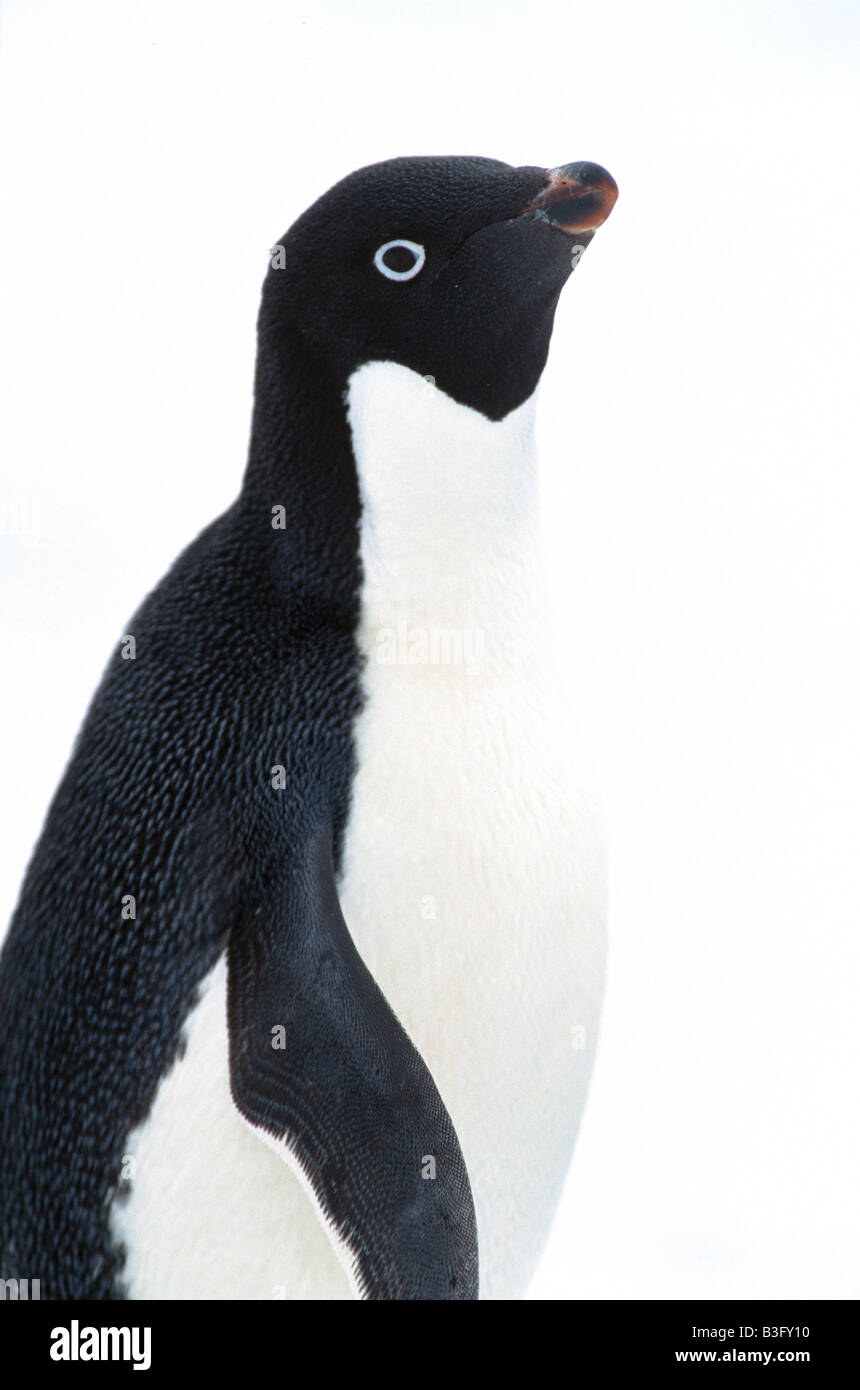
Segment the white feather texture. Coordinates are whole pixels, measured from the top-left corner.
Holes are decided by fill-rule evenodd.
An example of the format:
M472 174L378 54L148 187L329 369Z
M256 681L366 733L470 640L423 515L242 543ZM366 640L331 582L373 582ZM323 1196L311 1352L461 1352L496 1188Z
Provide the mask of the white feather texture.
M434 1076L461 1142L476 1202L481 1297L513 1297L523 1293L543 1244L571 1153L590 1075L603 982L604 904L601 839L591 799L579 784L568 742L569 722L553 671L539 553L533 397L498 423L458 403L398 363L371 363L354 374L347 397L363 500L362 557L365 571L360 642L366 654L366 706L357 727L357 763L340 901L358 949Z
M339 890L343 912L359 951L434 1076L463 1148L477 1210L481 1297L512 1298L524 1293L544 1242L573 1148L594 1055L604 964L602 845L596 816L568 748L568 718L553 674L539 559L532 399L498 423L456 403L433 383L395 363L370 363L350 378L347 403L362 494L362 646L366 703L356 727L358 761ZM334 1252L307 1184L295 1171L284 1145L264 1144L241 1120L229 1096L223 962L189 1023L187 1051L162 1084L152 1113L130 1144L138 1169L129 1202L114 1208L114 1228L129 1246L128 1272L134 1297L340 1298L353 1296L343 1265L350 1252Z

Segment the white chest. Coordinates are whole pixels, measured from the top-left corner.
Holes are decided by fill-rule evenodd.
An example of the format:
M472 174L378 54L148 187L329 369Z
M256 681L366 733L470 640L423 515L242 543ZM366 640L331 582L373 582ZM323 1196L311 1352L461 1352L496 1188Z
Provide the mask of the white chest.
M341 903L357 947L434 1075L464 1149L477 1209L483 1294L507 1297L522 1291L540 1250L572 1148L591 1065L602 982L602 888L596 827L567 749L566 719L550 668L537 551L531 401L495 425L395 364L372 364L354 376L349 393L350 415L363 499L363 604L360 640L365 656L365 707L356 729L358 763L343 865Z

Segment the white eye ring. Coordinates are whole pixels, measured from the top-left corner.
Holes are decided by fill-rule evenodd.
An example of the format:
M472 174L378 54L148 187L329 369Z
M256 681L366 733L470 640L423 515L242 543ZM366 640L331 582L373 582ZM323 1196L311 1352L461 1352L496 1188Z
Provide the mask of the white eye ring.
M395 239L379 247L374 256L374 264L381 274L390 280L399 281L410 280L419 274L425 262L425 251L423 246L410 240L400 239ZM385 264L384 257L387 252L396 248L402 248L412 253L415 258L414 264L408 269L404 271L395 271Z

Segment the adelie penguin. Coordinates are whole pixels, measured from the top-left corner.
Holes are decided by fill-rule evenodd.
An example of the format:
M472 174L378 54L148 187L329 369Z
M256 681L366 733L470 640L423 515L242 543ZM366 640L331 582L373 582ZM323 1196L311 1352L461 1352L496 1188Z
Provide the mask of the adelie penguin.
M246 474L238 500L191 544L130 622L91 705L30 864L0 960L0 1275L39 1281L45 1298L508 1298L522 1294L536 1265L571 1155L592 1063L602 986L604 916L600 837L566 748L567 716L550 667L537 544L533 410L561 288L618 194L611 176L595 164L515 168L488 158L397 158L347 176L297 220L270 261L260 306L253 424Z

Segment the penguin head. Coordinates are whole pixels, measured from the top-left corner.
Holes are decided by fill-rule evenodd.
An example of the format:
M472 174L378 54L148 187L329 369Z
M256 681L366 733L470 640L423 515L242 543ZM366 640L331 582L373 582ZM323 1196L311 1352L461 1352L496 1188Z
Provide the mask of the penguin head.
M330 189L296 221L275 251L264 287L260 321L261 341L298 330L318 369L344 386L352 373L368 361L394 361L428 378L452 398L498 421L532 395L545 364L558 297L581 253L614 205L618 187L601 166L581 162L550 170L468 157L394 159L358 170Z

